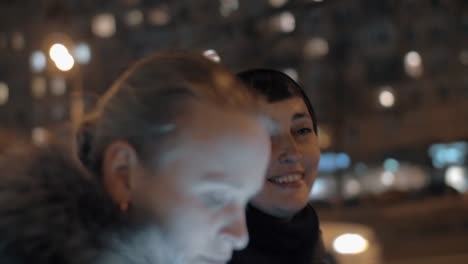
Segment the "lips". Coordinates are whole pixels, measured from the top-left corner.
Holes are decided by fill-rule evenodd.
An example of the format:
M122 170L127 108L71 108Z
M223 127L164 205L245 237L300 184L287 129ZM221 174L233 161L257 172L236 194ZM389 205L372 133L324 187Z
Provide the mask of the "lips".
M278 185L285 187L295 187L300 186L304 177L304 172L302 171L288 171L290 172L283 173L279 175L268 177L267 180L272 183Z
M290 173L292 174L288 174L271 178L267 179L270 181L276 183L282 184L289 183L293 183L298 181L302 179L303 178L303 174L295 173Z

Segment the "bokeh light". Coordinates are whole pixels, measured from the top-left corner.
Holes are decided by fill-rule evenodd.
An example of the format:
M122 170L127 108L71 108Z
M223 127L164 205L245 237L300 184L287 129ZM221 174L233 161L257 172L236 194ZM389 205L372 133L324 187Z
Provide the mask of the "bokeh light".
M288 1L289 0L269 0L269 4L273 7L275 8L279 8L285 5Z
M97 15L93 18L92 25L92 30L94 34L98 36L103 38L107 38L111 37L115 34L116 30L116 23L114 15L113 15L109 13L105 13Z
M319 58L324 56L328 54L329 50L329 46L327 40L323 38L319 37L308 39L304 47L304 54L306 57L313 58Z
M350 234L344 234L336 238L333 243L333 247L335 251L341 254L358 254L363 252L366 251L369 245L367 240L365 238L358 234L354 234L348 233Z
M410 51L405 55L404 62L404 68L406 72L410 77L417 78L422 76L423 72L422 58L420 54L418 52L414 51Z
M219 55L216 50L212 49L209 49L205 51L204 50L203 55L206 57L210 59L215 62L219 63L221 60L220 56Z
M78 63L83 64L87 64L90 62L91 58L91 50L88 44L86 43L77 43L79 44L75 45L73 52L73 56Z
M46 58L45 54L41 51L35 51L31 54L30 58L30 62L31 70L36 73L41 72L45 69L46 65Z
M384 86L379 93L378 97L378 101L381 106L385 108L390 108L394 106L396 99L392 88L388 86Z
M151 24L160 26L165 25L169 23L171 19L171 17L169 13L169 9L165 6L161 6L161 7L151 9L148 13L148 16L147 21Z
M0 82L0 105L3 105L7 103L9 99L9 86L4 82Z
M74 59L66 47L62 44L57 43L57 44L52 45L49 51L49 55L50 57L54 62L58 69L62 71L68 71L72 69L74 65Z
M36 76L32 78L31 83L31 92L33 97L37 99L39 99L45 96L47 92L47 82L45 77L40 76Z
M53 77L50 82L51 94L57 96L65 95L67 87L66 85L66 81L64 78L60 77Z
M125 15L124 19L126 24L129 26L134 27L138 26L142 24L144 20L144 16L142 11L138 9L134 9L129 11L125 14Z

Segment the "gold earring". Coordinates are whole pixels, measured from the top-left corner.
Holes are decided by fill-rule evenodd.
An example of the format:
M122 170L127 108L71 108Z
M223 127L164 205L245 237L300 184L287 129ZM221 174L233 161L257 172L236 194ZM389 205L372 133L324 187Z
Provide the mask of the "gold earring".
M121 202L120 204L120 208L122 212L126 212L128 210L129 204L128 202Z

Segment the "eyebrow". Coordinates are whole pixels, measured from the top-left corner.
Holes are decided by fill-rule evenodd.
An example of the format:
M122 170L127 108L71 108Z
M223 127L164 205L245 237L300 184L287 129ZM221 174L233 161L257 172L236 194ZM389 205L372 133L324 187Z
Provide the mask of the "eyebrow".
M236 188L240 188L243 186L238 181L231 179L228 178L226 174L220 173L207 173L203 175L202 180L206 182L204 183L209 183L217 185L223 185L232 187Z
M312 119L309 114L305 113L295 113L292 118L292 120L296 120L306 118L312 120Z

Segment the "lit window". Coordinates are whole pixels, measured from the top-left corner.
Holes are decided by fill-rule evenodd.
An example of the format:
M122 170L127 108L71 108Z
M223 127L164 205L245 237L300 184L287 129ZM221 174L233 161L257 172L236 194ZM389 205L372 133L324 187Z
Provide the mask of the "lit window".
M319 144L321 149L325 149L331 146L331 137L327 130L323 126L319 126L318 129L318 136Z
M45 54L41 51L35 51L31 54L30 61L30 65L33 72L40 72L44 70L46 66L46 58Z
M9 88L7 84L3 82L0 82L0 105L3 105L7 103L9 98Z
M94 34L100 37L104 38L108 38L114 35L116 31L116 23L114 15L113 15L109 13L106 13L97 15L93 18L92 25L92 30Z
M274 31L288 33L292 32L295 30L296 24L294 15L290 12L287 12L287 11L282 13L271 18L270 23L270 24Z
M140 10L136 9L135 10L131 10L126 13L125 17L125 21L128 26L137 26L143 23L144 17L143 13Z
M47 129L40 127L35 127L32 131L32 140L34 144L38 145L42 145L46 144L49 136Z
M305 56L312 58L317 58L322 57L328 54L329 50L329 46L327 41L323 38L317 37L318 38L313 38L307 41L304 48L304 52Z
M24 36L21 32L13 32L11 40L13 49L18 51L23 49L25 45L25 41Z
M394 106L395 102L395 96L392 88L388 86L386 86L382 88L378 96L378 100L380 105L385 108L390 108Z
M210 59L215 62L219 63L221 60L220 56L219 55L216 50L212 49L209 49L205 51L204 50L203 55L206 57Z
M293 14L289 12L285 12L280 15L280 27L281 31L286 32L290 32L294 31L296 25L295 22L295 18Z
M157 7L159 8L155 8L149 11L148 17L148 21L150 24L162 26L163 25L165 25L169 23L171 18L167 7Z
M38 99L43 97L46 95L47 89L47 83L45 78L44 77L36 76L35 78L34 76L31 82L31 92L33 96L33 97Z
M468 50L464 50L460 52L459 59L462 64L466 66L468 66Z
M239 0L220 0L220 12L223 17L228 17L228 16L239 8Z
M273 7L275 8L279 8L285 5L288 1L289 0L269 0L269 4Z
M81 64L86 64L90 62L91 58L91 51L89 45L85 43L80 43L76 45L73 52L73 55L77 62Z
M60 96L65 94L66 92L66 88L67 88L65 79L60 77L56 77L52 79L50 83L51 93L52 94L56 96Z
M404 65L405 71L410 77L417 78L423 75L423 71L422 59L419 53L415 51L409 51L405 56L404 61Z

